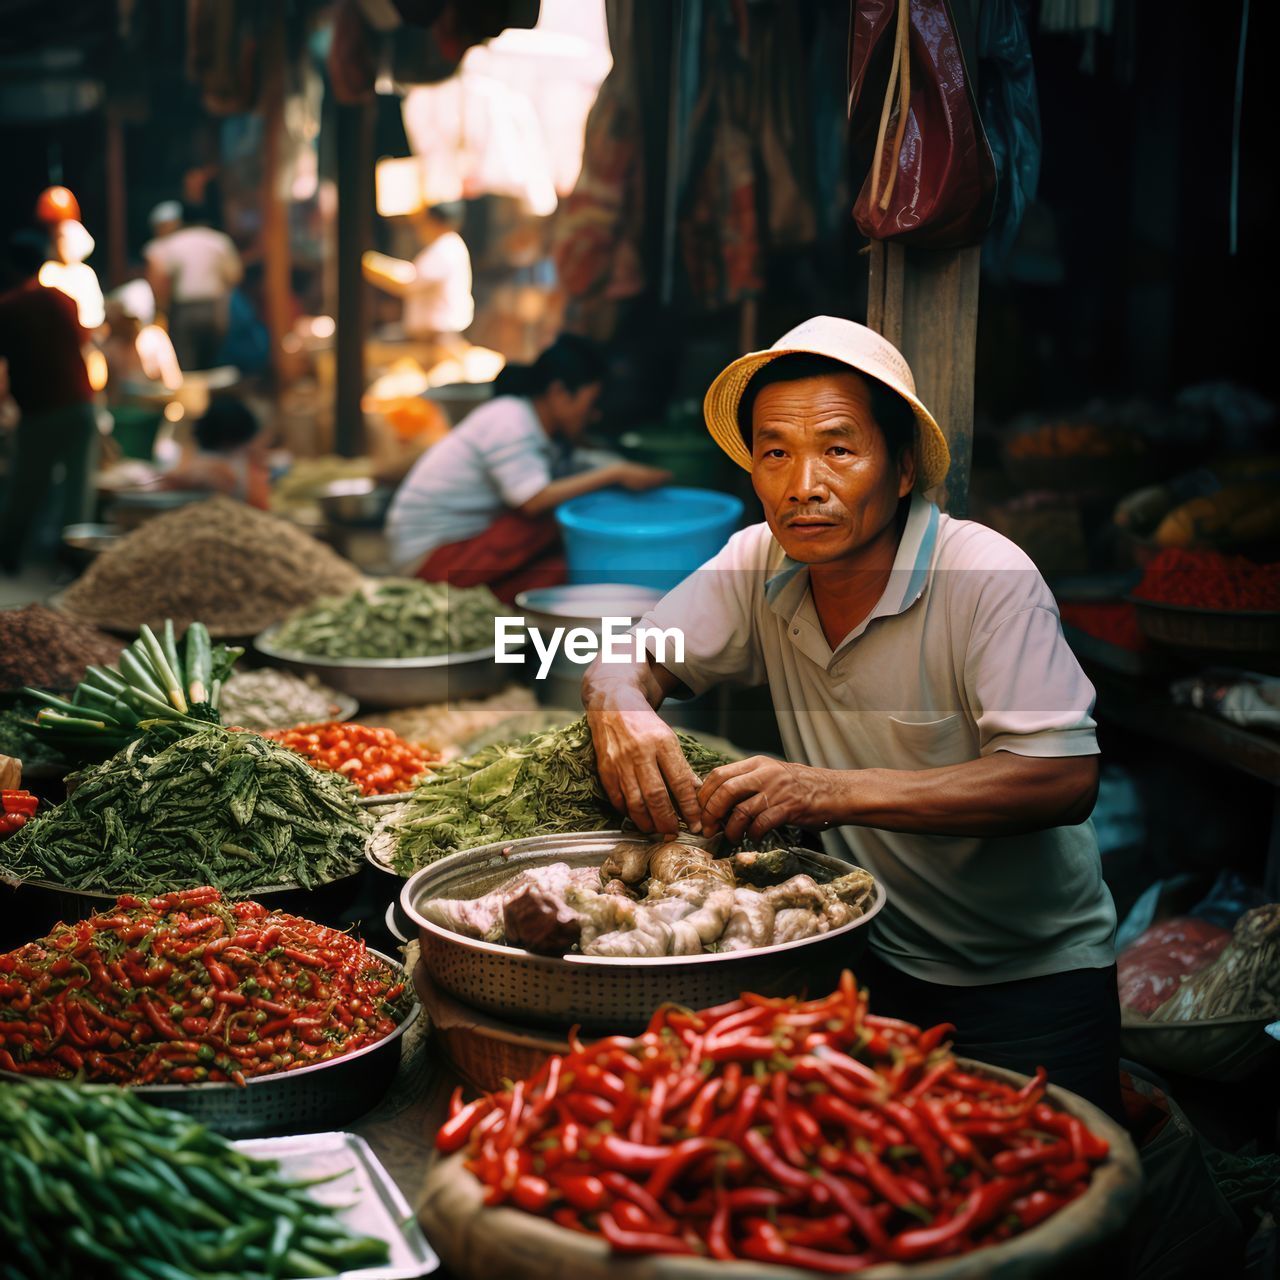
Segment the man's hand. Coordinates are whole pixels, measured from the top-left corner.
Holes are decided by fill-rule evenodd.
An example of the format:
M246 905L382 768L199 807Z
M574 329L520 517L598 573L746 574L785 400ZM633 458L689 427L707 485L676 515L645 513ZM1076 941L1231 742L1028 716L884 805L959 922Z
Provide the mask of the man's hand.
M641 697L599 699L588 703L588 720L591 728L600 779L612 803L645 832L678 833L681 819L694 832L701 830L701 814L697 799L698 780L687 762L674 732Z
M674 478L670 471L630 462L617 463L612 469L613 482L630 491L636 492L649 490L668 483Z
M703 833L710 836L722 829L727 840L734 843L745 836L757 840L776 828L788 824L819 829L832 823L832 797L837 781L833 771L785 762L768 756L755 756L716 768L707 777L697 796L703 814Z

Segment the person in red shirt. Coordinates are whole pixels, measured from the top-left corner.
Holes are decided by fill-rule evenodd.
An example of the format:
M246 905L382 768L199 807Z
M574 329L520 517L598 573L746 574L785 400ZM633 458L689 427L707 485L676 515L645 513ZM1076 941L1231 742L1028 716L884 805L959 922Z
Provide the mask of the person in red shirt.
M8 274L16 286L0 295L0 359L7 368L8 391L22 415L11 440L9 470L0 505L0 569L13 574L21 567L23 547L51 485L59 463L63 468L62 524L87 520L91 511L91 480L98 438L90 382L81 351L87 336L78 321L76 304L69 296L40 284L37 275L46 256L43 239L33 232L18 232L8 245Z

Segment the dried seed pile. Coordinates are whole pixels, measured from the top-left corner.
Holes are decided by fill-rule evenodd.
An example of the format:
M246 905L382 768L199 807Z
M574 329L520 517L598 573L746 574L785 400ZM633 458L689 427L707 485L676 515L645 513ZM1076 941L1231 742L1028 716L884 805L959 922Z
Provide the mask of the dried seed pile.
M74 689L90 664L111 665L118 659L124 643L39 604L32 604L23 608L0 610L0 690L9 691L29 686L61 690Z
M98 559L66 593L63 606L82 619L131 630L172 618L179 631L198 618L216 634L253 635L319 596L351 592L364 581L356 567L286 520L221 496L179 509L147 522Z

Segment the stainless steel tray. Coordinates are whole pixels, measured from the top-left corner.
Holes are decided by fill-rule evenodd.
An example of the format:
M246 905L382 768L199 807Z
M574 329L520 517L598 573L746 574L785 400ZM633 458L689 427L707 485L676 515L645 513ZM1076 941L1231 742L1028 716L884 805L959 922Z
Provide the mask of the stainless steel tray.
M338 659L315 656L278 647L273 640L279 630L278 624L261 632L253 641L255 650L273 663L302 674L313 674L328 686L353 696L365 707L402 707L486 696L499 690L509 679L507 672L494 661L495 649L489 648L472 652L396 659Z
M325 1132L307 1135L237 1141L236 1146L251 1157L278 1161L287 1176L304 1180L350 1170L342 1176L312 1188L309 1194L320 1203L333 1207L339 1220L354 1232L384 1240L391 1249L387 1265L340 1272L336 1280L411 1280L437 1270L440 1261L424 1236L411 1209L391 1177L363 1138L347 1132Z
M295 1070L252 1078L243 1086L227 1083L168 1084L129 1086L141 1101L181 1111L228 1137L260 1137L270 1135L308 1133L347 1124L372 1108L388 1090L399 1067L403 1036L412 1027L422 1010L415 997L409 1013L388 1037L346 1055ZM403 967L399 961L369 947L368 952L399 972ZM12 1080L28 1079L24 1075L0 1071L0 1078Z
M592 1030L633 1031L646 1025L658 1005L668 1001L696 1008L714 1006L747 991L775 995L832 989L841 970L860 957L869 936L865 927L885 905L886 892L877 880L873 903L863 917L825 934L776 946L729 953L660 958L552 957L463 937L424 919L418 906L431 898L474 898L496 888L520 870L564 861L572 866L599 865L625 834L617 831L539 837L484 846L450 855L413 874L400 893L400 911L417 926L423 962L432 980L464 1003L512 1021L559 1027L577 1024ZM805 851L801 864L827 878L847 873L851 865L828 855Z

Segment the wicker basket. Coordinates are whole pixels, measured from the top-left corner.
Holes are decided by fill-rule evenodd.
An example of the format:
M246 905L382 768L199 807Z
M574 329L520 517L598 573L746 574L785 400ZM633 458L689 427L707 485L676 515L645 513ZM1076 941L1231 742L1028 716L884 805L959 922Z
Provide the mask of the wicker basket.
M419 1219L449 1274L464 1280L566 1280L801 1280L812 1280L816 1273L779 1264L656 1255L623 1257L611 1252L602 1240L562 1228L545 1219L510 1207L485 1208L479 1183L464 1167L461 1153L437 1163L427 1178L418 1205ZM1052 1105L1075 1116L1110 1144L1111 1154L1093 1175L1085 1194L1020 1236L960 1256L910 1264L880 1263L858 1274L866 1280L1064 1280L1119 1274L1126 1251L1124 1237L1140 1195L1142 1171L1138 1155L1126 1131L1083 1099L1051 1086L1047 1095ZM961 1059L963 1067L1021 1087L1027 1077Z
M1139 626L1144 636L1152 642L1174 648L1194 651L1273 656L1280 652L1280 611L1231 611L1179 606L1130 597L1136 609Z
M1121 1035L1122 1055L1161 1072L1172 1072L1205 1080L1228 1084L1245 1080L1280 1060L1280 1043L1266 1033L1265 1028L1275 1017L1247 1016L1184 1021L1158 1022L1137 1018L1126 1012L1122 1020Z
M568 1042L545 1030L524 1028L463 1005L432 984L423 964L419 961L414 971L415 989L430 1022L435 1039L453 1067L475 1090L486 1092L502 1089L504 1082L533 1076L551 1054L568 1052Z

